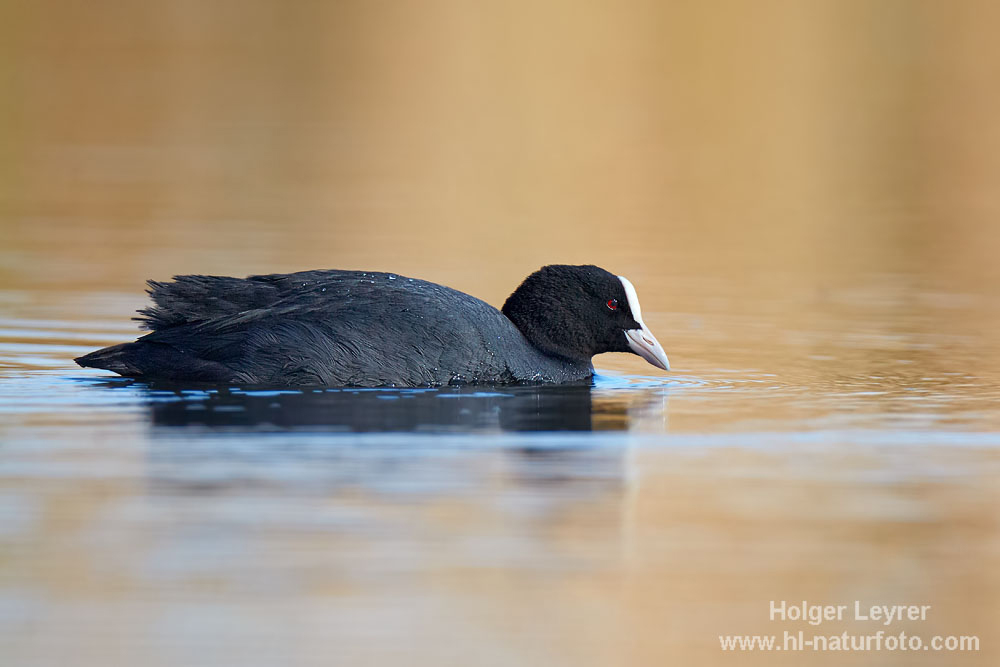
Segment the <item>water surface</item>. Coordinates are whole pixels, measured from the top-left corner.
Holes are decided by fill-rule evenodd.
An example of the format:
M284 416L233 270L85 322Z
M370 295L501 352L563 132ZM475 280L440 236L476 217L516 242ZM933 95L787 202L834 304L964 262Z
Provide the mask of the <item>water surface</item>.
M718 635L818 631L806 623L770 621L769 601L932 605L929 618L890 627L913 635L979 635L982 650L968 653L796 653L787 664L996 664L1000 600L1000 280L998 271L996 9L970 1L957 13L937 3L662 3L580 7L403 3L288 7L264 0L229 6L34 3L4 17L0 72L13 91L0 124L0 599L0 661L5 665L260 665L291 664L546 665L776 664L775 653L722 654ZM593 384L580 387L471 387L430 390L279 390L149 385L74 366L72 357L135 337L144 281L188 272L239 275L329 267L381 270L442 282L499 305L527 273L551 262L597 263L637 285L646 321L669 353L675 371L661 374L633 355L601 355ZM849 621L819 626L825 634L877 632L877 623Z

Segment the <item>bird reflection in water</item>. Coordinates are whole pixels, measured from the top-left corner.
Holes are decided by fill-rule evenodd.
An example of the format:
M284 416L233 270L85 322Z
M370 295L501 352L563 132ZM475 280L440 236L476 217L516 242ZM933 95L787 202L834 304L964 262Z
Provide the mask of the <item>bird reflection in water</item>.
M139 391L150 413L155 446L150 452L150 480L161 493L186 495L259 493L265 487L286 494L336 493L346 488L363 489L377 497L480 498L484 489L500 487L556 504L621 493L627 481L628 441L620 434L663 408L664 391L599 389L590 384L419 389L295 389L194 388L114 380L107 386Z
M139 384L146 395L156 439L166 441L152 452L153 478L171 492L233 492L247 485L278 487L366 488L377 495L390 488L394 496L402 487L420 496L456 493L461 486L477 496L496 473L521 490L546 488L542 495L570 499L621 492L628 447L615 432L628 429L629 419L644 402L631 391L607 393L588 384L568 386L449 387L437 389L250 390L223 388L200 390ZM252 434L254 438L231 438L225 434Z
M168 427L191 426L269 430L299 429L340 431L360 433L384 432L584 431L594 430L594 398L591 385L521 386L490 388L394 389L246 390L227 388L198 391L149 387L149 404L154 425ZM628 420L625 403L611 402L600 407L602 418L612 415L619 424Z

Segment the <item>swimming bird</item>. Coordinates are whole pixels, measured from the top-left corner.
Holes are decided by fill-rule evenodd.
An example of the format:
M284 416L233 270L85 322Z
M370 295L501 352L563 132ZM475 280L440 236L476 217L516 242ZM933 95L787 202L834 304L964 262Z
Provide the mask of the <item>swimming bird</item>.
M152 331L135 341L101 349L74 360L81 366L105 369L140 380L248 385L396 387L437 386L452 384L565 383L586 381L593 375L592 356L604 352L633 352L664 371L670 366L664 350L643 321L635 288L629 280L592 265L548 265L529 275L498 310L468 294L434 283L390 273L337 270L318 270L240 278L202 275L177 275L169 282L147 281L154 306L139 310L140 328Z

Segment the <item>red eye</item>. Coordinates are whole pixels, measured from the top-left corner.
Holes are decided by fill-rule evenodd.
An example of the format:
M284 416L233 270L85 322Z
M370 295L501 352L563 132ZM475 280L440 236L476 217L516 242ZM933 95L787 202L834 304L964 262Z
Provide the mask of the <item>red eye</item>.
M611 299L607 301L607 307L611 310L616 310L618 306L618 303L616 299Z

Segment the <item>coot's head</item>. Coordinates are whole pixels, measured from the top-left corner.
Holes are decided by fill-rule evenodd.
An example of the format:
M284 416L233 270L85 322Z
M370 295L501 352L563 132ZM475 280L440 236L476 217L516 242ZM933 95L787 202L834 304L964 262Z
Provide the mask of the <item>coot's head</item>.
M532 344L546 353L571 359L589 359L596 354L606 352L633 352L659 368L669 371L669 361L662 347L643 322L637 294L631 282L596 266L548 265L528 276L504 304L502 311L519 329Z

